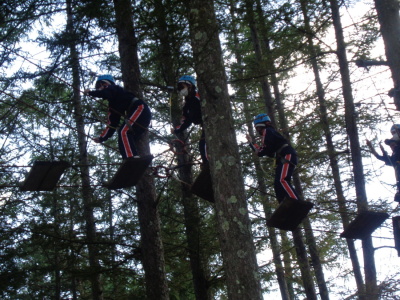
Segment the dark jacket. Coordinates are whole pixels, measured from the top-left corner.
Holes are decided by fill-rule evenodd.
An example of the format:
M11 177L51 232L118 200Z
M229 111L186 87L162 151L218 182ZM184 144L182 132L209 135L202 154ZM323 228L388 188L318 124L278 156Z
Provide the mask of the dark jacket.
M285 154L296 154L295 150L291 147L286 139L271 126L267 126L262 139L262 143L261 147L256 144L249 144L255 152L256 150L259 157L266 156L271 157L275 157L276 153L283 156Z
M127 91L121 87L117 85L111 85L102 90L89 91L89 95L95 97L106 99L108 100L108 120L107 127L100 136L100 140L101 142L105 141L111 137L114 133L118 127L120 123L121 117L125 117L128 110L131 112L136 110L140 107L141 111L144 106L148 112L149 110L146 104L143 100L139 99L132 93ZM132 101L135 99L137 101Z
M175 128L174 132L177 133L183 132L186 129L191 126L192 123L198 125L202 125L202 120L201 105L200 96L197 91L193 91L195 92L185 97L185 103L182 109L182 115L181 124Z

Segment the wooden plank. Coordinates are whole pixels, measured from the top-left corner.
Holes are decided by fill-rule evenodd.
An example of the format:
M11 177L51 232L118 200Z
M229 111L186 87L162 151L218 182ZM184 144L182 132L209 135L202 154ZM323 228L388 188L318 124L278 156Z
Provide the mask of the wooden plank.
M27 175L25 180L20 187L20 191L52 191L55 187L66 168L70 167L69 163L65 161L35 161L30 171Z
M393 229L395 245L395 249L396 249L398 253L398 257L400 257L400 216L395 216L397 217L392 217Z
M296 229L301 222L307 215L314 205L311 202L293 199L287 197L280 203L278 207L267 222L267 226L273 227L284 230L288 230L292 231Z
M150 164L153 158L152 154L138 158L131 158L125 159L119 168L114 176L109 182L104 184L104 186L111 190L131 187L137 184L137 183L143 175L146 170Z
M215 202L213 190L212 186L212 182L210 170L208 165L205 165L191 187L191 192L199 197L200 197L210 202Z
M365 211L358 214L354 220L347 226L340 236L345 238L358 239L364 239L371 236L374 230L380 226L389 216L389 214L382 212Z

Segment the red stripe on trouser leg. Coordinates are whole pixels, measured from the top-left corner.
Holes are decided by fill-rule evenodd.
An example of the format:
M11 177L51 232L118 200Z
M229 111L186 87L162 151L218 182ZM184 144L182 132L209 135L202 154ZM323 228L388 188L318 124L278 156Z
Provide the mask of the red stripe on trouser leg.
M125 125L121 131L121 137L124 149L127 157L131 157L133 156L133 152L127 135L129 130L130 129L128 125ZM144 104L138 106L138 107L129 119L129 123L132 127L133 124L139 117L143 111L144 109Z
M280 178L280 181L284 189L289 196L290 198L297 199L297 197L291 187L285 179L288 173L290 159L291 159L291 154L287 154L284 159L289 162L285 162L283 166Z
M135 122L140 115L144 109L144 105L142 104L143 105L139 105L138 107L129 119L131 125Z
M133 155L132 151L127 134L129 130L129 127L126 125L125 125L122 130L121 133L121 137L125 152L126 156L128 157L132 157Z

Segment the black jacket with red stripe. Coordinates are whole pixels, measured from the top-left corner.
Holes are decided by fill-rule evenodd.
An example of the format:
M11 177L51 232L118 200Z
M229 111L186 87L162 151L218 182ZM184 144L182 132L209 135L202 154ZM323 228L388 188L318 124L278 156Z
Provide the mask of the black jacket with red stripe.
M256 150L258 157L266 156L271 157L275 157L276 152L277 153L283 156L286 154L296 154L296 151L291 147L286 139L278 132L271 126L267 126L265 129L262 140L262 145L260 146L251 143L250 145L255 152Z
M175 128L174 133L178 133L182 132L186 129L191 126L192 123L198 125L202 125L202 119L201 104L200 97L199 93L196 91L193 93L185 97L185 103L182 109L182 115L181 124Z
M135 112L141 105L141 109L144 105L148 111L147 104L143 100L139 99L132 93L127 91L121 87L117 85L109 85L106 89L100 90L90 91L88 94L91 96L101 98L108 100L108 118L107 127L100 136L100 141L102 142L108 140L114 133L118 127L120 123L121 117L125 117L127 110L130 112ZM136 97L137 100L133 102Z

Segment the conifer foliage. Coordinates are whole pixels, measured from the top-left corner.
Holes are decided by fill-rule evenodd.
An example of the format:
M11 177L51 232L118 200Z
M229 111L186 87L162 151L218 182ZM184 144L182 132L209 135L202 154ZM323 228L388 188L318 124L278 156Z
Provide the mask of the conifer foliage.
M366 138L378 149L380 141L391 137L390 126L399 122L399 55L398 46L399 4L395 0L353 1L288 0L272 1L195 0L31 1L5 1L0 2L0 260L0 299L258 299L269 298L294 299L397 299L400 295L396 285L400 277L391 221L387 220L369 237L360 240L343 238L339 236L362 211L387 212L391 218L400 214L394 198L396 180L391 169L375 159L364 145ZM121 163L116 137L98 145L94 140L107 125L107 101L84 95L83 90L93 89L97 75L111 74L118 84L145 100L151 109L153 118L151 126L136 142L141 155L153 155L153 162L135 187L110 191L105 185L116 173ZM258 113L267 113L275 127L297 151L299 160L292 182L303 199L314 204L313 210L294 232L268 227L267 222L278 206L273 187L275 159L255 157L246 140L246 134L259 144L263 142L254 130L252 122ZM176 135L170 133L182 120L182 98L177 92L177 79L183 75L195 76L200 97L208 159L208 166L201 161L198 146L202 131L197 124ZM54 189L49 191L25 190L21 188L37 161L46 162L66 161L68 165ZM192 193L191 187L201 172L209 169L212 185L203 184L204 190L211 191L214 201L208 201Z

